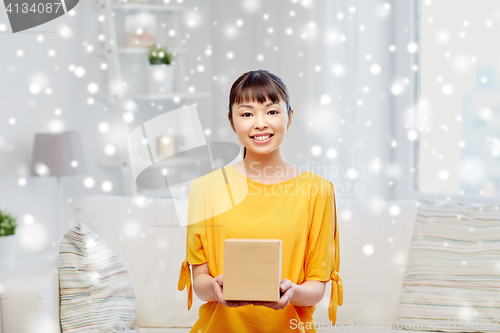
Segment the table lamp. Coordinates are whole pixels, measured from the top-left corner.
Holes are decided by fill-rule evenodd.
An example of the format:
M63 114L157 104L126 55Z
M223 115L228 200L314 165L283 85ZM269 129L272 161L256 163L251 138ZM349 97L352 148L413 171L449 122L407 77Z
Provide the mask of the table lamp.
M82 143L80 133L76 131L68 131L59 133L39 133L35 135L34 145L30 168L30 175L36 177L57 177L58 186L59 204L58 214L59 222L59 229L60 236L64 235L65 230L62 206L63 202L62 183L62 177L67 176L75 176L87 173L87 167Z

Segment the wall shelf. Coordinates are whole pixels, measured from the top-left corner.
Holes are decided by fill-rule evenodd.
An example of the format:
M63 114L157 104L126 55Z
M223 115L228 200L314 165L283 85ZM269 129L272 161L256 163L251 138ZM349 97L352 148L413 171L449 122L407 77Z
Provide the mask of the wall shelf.
M111 160L99 160L95 161L95 163L97 166L104 167L119 167L123 166L123 161L113 160L109 159Z
M192 93L186 92L180 92L182 93L162 94L140 93L123 94L120 99L126 99L147 101L164 100L174 100L175 98L184 99L203 98L207 98L211 97L211 92L196 92ZM96 94L95 97L101 99L111 99L112 96L108 94Z
M197 92L191 93L188 92L184 93L162 94L128 94L124 97L135 100L172 100L177 97L182 99L199 98L207 98L212 95L208 92Z
M143 10L166 11L173 11L177 12L181 11L185 11L188 9L184 6L175 5L167 4L160 4L162 3L157 4L149 3L151 4L141 3L112 3L112 10Z
M160 169L166 166L170 166L189 165L197 162L199 158L191 157L172 157L172 161L162 161L162 163L153 166L154 169ZM116 160L111 159L107 160L102 159L95 162L97 165L103 167L119 167L123 166L123 162ZM146 164L142 165L142 169L143 168L151 167L151 164Z
M149 50L149 48L143 47L122 47L118 48L118 54L121 55L138 55L143 56L148 54ZM173 48L168 50L170 52L175 56L177 54L186 53L186 49L184 48ZM101 56L105 55L105 50L101 49L99 49L94 51L91 53L97 56ZM107 51L112 53L112 50Z
M179 36L183 36L181 24L181 16L189 7L175 4L128 2L118 3L112 0L97 0L96 5L98 14L105 18L100 20L104 37L102 47L97 49L92 52L94 56L103 56L107 64L108 80L108 91L93 95L93 97L110 103L114 116L116 136L116 155L108 157L102 157L95 163L102 167L112 167L120 170L123 181L124 195L133 196L142 193L158 193L160 197L166 193L162 192L144 190L136 185L129 159L128 136L131 131L131 125L122 120L127 111L124 106L126 100L149 101L161 101L177 103L184 99L210 98L212 94L204 91L189 93L187 87L185 57L187 50L182 47L183 42ZM157 30L155 43L166 46L168 52L172 54L175 73L173 93L166 94L142 92L142 87L130 87L125 94L110 94L115 91L117 82L125 82L123 72L130 74L130 69L135 68L132 76L127 77L127 80L135 80L134 75L143 75L135 64L149 65L148 57L149 47L125 47L127 38L125 29L118 26L130 15L140 14L140 11L148 11L156 15L163 28L175 30L175 34L160 34ZM194 163L191 161L179 161L174 158L170 163ZM151 117L158 116L153 111ZM143 78L138 77L138 82ZM151 72L143 72L147 75Z

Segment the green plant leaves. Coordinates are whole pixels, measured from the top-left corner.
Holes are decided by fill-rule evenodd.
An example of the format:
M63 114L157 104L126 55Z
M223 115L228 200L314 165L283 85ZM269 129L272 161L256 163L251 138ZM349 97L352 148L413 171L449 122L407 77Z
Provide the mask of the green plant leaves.
M8 213L0 211L0 236L7 236L15 234L16 226L17 228L16 218L12 215Z
M158 46L154 46L150 48L149 53L149 61L151 65L162 64L171 64L171 54L167 52L167 49L163 47Z

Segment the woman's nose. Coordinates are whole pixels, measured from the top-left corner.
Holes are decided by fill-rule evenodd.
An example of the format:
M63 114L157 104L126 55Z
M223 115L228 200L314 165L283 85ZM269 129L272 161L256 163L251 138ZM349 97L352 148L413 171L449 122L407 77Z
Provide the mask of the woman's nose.
M260 116L256 116L255 118L255 122L254 127L259 128L261 128L268 127L268 126L267 122L266 122L264 117Z

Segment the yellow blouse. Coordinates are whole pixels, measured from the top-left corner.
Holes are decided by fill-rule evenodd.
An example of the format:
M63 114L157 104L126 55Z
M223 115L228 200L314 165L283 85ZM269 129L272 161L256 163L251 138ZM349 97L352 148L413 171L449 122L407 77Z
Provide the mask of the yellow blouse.
M190 265L207 263L211 276L216 277L223 273L223 252L224 240L231 238L265 238L282 240L282 279L288 279L299 285L308 280L333 281L328 311L331 325L335 325L337 306L343 303L342 281L338 272L340 263L338 226L334 188L333 184L315 173L307 171L293 178L279 183L264 184L248 178L238 171L234 166L230 165L216 170L205 176L198 178L193 182L189 196L186 256L181 268L178 289L183 290L187 285L188 297L188 311L192 304L192 290ZM214 301L203 304L199 310L199 318L190 332L295 332L306 332L296 327L314 327L313 314L317 305L302 307L291 304L281 310L275 310L267 307L250 305L234 308L223 306ZM316 328L307 332L317 332Z

